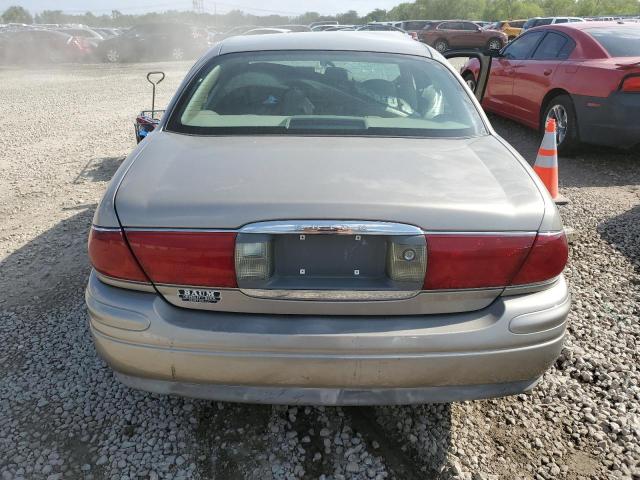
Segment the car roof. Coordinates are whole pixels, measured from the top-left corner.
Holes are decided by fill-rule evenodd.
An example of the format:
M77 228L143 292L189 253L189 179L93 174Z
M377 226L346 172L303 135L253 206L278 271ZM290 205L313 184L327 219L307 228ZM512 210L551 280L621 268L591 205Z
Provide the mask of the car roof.
M633 22L626 23L623 21L592 21L590 22L579 22L567 24L567 26L570 26L571 28L583 30L592 28L597 27L611 27L615 28L629 26L637 26L637 24Z
M262 36L243 36L231 37L222 41L219 48L211 52L207 57L212 57L218 54L223 54L253 51L267 51L288 50L355 51L389 53L433 57L430 47L425 45L397 32L350 32L323 32L322 36L309 33L297 33L277 34Z
M554 24L535 27L536 30L549 29L564 30L568 31L577 30L586 30L598 27L618 28L627 26L638 26L634 23L622 23L614 21L595 21L591 22L580 22L568 23Z

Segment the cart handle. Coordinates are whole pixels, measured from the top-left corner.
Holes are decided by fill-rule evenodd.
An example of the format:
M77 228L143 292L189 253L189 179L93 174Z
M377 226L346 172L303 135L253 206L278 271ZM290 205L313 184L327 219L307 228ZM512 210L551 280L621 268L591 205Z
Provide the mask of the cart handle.
M146 77L148 82L152 84L152 105L151 114L152 118L155 118L155 108L156 86L159 84L165 79L165 73L161 71L153 71L148 73ZM155 81L151 78L156 75L160 75L159 79Z

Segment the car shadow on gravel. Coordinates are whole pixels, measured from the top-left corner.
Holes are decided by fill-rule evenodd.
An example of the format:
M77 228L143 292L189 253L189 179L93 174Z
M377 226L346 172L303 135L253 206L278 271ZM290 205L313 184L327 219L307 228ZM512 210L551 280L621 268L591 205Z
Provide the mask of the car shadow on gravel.
M103 157L89 160L73 181L74 184L79 184L87 181L94 182L105 182L110 181L117 169L123 161L125 157Z
M635 207L618 216L610 218L598 225L597 228L599 235L613 247L629 259L630 263L634 266L636 273L640 274L640 243L638 240L640 237L640 205L636 205ZM639 280L636 286L640 286Z
M0 293L0 308L5 309L22 306L47 311L56 306L58 298L66 297L69 290L78 288L85 284L90 269L87 254L87 238L96 204L88 204L64 209L79 211L39 235L23 246L17 249L0 262Z
M559 173L560 187L601 187L635 185L640 184L640 149L625 150L591 145L584 145L571 156L563 156L559 158ZM541 141L541 135L535 131L510 120L494 115L489 115L490 121L497 133L513 146L527 160L530 165L534 164Z

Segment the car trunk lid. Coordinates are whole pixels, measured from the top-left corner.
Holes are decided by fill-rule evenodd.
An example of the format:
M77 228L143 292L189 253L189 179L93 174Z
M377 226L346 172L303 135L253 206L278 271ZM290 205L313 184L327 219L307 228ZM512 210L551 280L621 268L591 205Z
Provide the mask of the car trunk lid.
M333 219L388 221L413 225L432 231L536 231L541 222L544 206L541 194L525 169L497 139L491 136L465 139L436 139L270 136L198 137L162 132L150 140L123 179L116 196L116 208L123 227L235 229L252 222L285 219Z

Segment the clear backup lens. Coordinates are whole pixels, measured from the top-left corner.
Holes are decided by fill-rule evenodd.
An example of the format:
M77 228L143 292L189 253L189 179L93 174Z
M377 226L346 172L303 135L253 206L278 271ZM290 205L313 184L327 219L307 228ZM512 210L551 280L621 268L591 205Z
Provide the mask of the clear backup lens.
M389 277L394 281L423 283L426 269L426 247L423 245L406 245L390 242L387 260L387 268Z
M264 242L240 242L236 243L235 260L236 273L238 281L249 280L268 280L271 276L273 272L273 263L272 244L269 240Z

